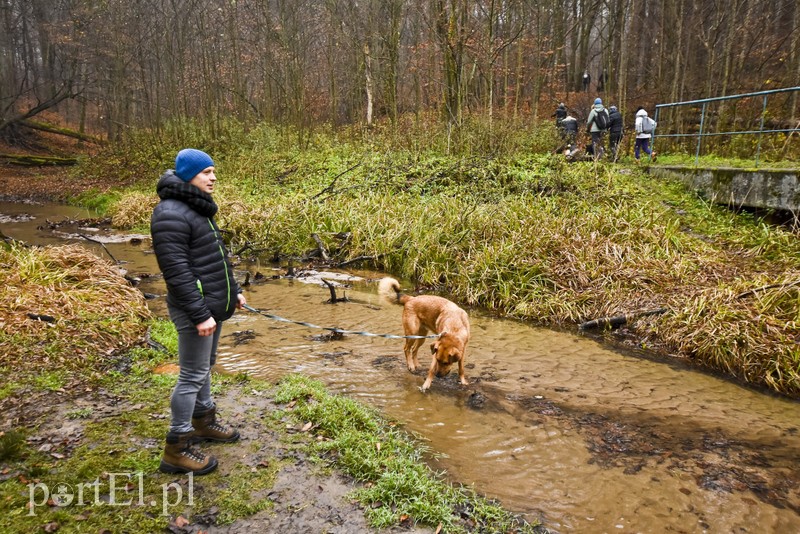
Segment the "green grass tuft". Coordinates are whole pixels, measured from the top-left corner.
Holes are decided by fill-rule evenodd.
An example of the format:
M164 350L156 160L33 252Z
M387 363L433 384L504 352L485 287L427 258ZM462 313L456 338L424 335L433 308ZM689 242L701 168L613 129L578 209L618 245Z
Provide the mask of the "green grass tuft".
M298 375L289 375L280 382L274 395L277 403L293 403L287 414L300 423L311 424L317 439L308 446L312 452L333 462L336 466L364 484L351 495L364 506L366 515L373 527L386 528L399 524L405 515L417 523L436 527L441 524L446 532L466 532L461 519L466 516L485 532L534 532L534 526L530 525L466 488L453 486L432 470L425 462L425 457L430 451L399 428L396 423L386 421L373 409L348 398L329 394L320 382Z

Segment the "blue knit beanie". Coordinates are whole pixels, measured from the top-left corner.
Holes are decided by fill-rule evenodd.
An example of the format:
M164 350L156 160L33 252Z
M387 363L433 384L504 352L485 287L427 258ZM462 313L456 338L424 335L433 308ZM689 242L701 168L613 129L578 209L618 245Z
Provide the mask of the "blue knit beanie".
M210 156L204 152L196 149L187 148L180 151L177 155L175 162L175 174L182 180L186 182L190 181L198 174L205 169L215 165Z
M602 100L600 98L596 98L594 102L595 105L602 105Z

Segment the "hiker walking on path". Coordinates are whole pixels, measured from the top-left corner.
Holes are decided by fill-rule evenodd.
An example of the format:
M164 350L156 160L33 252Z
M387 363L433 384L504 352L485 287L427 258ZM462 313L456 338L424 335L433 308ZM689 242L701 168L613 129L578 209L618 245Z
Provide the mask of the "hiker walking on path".
M560 132L562 127L561 123L568 113L565 105L563 102L558 105L553 115L555 118L555 123L556 127Z
M609 125L609 116L607 111L604 107L600 98L596 98L592 109L587 119L587 131L591 136L593 153L595 160L601 158L604 152L603 143L603 136Z
M656 160L656 154L650 150L650 141L653 132L656 126L656 122L648 117L646 110L640 106L637 110L635 124L636 137L634 151L634 156L637 164L639 163L640 155L642 151L650 157L652 161Z
M217 460L192 445L199 441L233 442L239 439L238 431L222 424L216 417L216 407L211 395L211 369L215 362L222 322L230 318L236 309L247 304L236 281L219 228L213 218L219 208L212 198L216 179L214 163L207 153L194 149L183 149L176 157L174 170L167 170L160 178L156 189L160 200L151 217L151 231L154 251L167 287L167 309L178 333L178 354L180 369L177 383L171 395L171 422L166 438L166 444L159 469L166 473L192 473L198 475L209 473L217 467Z
M618 150L623 134L623 118L616 106L613 105L609 107L609 145L612 157L615 162L618 158Z
M576 143L578 131L578 122L576 118L567 113L566 117L562 121L563 134L566 144L571 147Z

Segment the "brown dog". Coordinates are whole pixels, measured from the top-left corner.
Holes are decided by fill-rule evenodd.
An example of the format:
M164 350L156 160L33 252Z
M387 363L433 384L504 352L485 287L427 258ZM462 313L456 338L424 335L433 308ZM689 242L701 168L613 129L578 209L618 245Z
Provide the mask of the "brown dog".
M438 296L428 295L412 296L401 293L398 281L388 277L379 281L379 293L388 303L403 305L402 321L405 335L424 336L430 331L441 336L431 344L432 362L425 381L421 389L425 392L430 386L434 375L441 377L446 376L453 364L458 363L460 381L462 385L468 385L464 370L467 344L470 338L470 327L467 313L450 300ZM408 369L413 373L420 364L417 358L417 352L424 342L425 338L405 340L404 351Z

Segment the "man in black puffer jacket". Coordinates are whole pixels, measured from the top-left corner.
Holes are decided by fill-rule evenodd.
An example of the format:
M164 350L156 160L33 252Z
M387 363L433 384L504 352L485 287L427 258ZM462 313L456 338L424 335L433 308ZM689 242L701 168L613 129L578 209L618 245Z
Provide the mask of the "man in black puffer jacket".
M161 472L207 474L216 468L218 460L192 446L197 441L233 442L239 439L238 431L222 424L216 419L216 408L211 396L211 368L215 363L222 322L230 318L237 307L242 307L247 303L235 279L219 229L213 218L218 209L212 198L216 178L213 160L204 152L194 149L183 149L176 156L175 170L167 170L158 181L157 192L161 200L151 216L151 232L155 254L167 286L167 308L178 333L179 378L171 396L171 422L160 467Z

